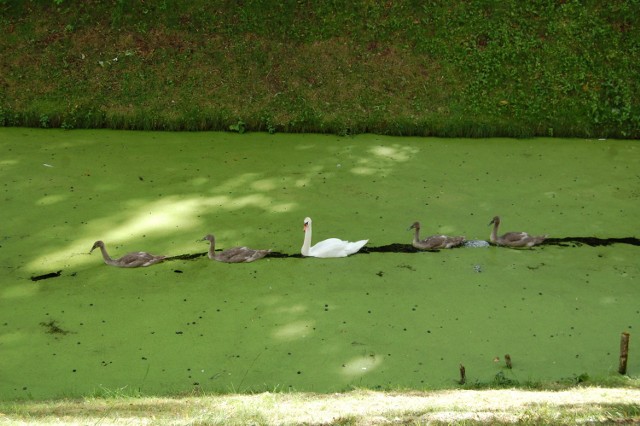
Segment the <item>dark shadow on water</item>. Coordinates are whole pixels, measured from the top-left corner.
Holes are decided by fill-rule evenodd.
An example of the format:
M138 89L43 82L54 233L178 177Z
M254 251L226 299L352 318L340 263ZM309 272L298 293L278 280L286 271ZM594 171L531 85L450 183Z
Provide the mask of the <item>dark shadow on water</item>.
M361 253L367 254L370 253L417 253L421 251L415 248L410 244L393 243L393 244L386 245L377 247L364 247L358 252ZM430 250L433 252L436 252L440 250Z
M176 260L190 260L199 258L207 255L207 252L202 252L204 253L186 254L172 256L165 258L165 261Z
M383 253L416 253L422 251L415 249L411 244L404 244L395 243L376 247L364 247L356 254ZM196 253L194 254L184 254L168 257L164 261L179 260L191 260L206 256L208 253ZM265 257L272 258L305 258L299 253L289 254L276 251L272 251ZM431 250L436 252L439 250ZM221 251L220 249L215 251Z
M565 237L563 238L548 238L540 245L555 245L565 247L586 245L594 247L603 246L608 246L614 244L627 244L635 246L640 246L640 239L635 237L611 238L583 237ZM427 250L419 250L408 244L394 243L389 245L379 246L363 247L357 254L382 253L414 253L423 252ZM164 261L179 260L193 260L207 255L206 251L201 253L185 254L168 257ZM274 258L305 258L300 253L290 254L272 251L265 257ZM62 271L58 271L41 275L29 277L32 281L36 281L58 277L60 276ZM430 250L427 252L438 252L441 250ZM180 273L183 271L176 271L175 272Z
M408 244L393 243L393 244L375 247L375 246L368 247L366 246L359 250L357 254L382 253L416 253L421 251L416 249L412 245ZM272 252L267 255L267 257L280 258L305 258L300 253L290 254L283 253L279 252Z
M32 276L30 279L33 281L37 281L47 279L58 277L61 275L62 270L60 270L58 271L36 276Z
M614 244L627 244L636 246L640 246L640 239L634 237L614 238L581 237L566 237L562 238L547 238L541 245L551 245L568 246L571 242L578 246L585 244L593 247L600 246L608 246Z

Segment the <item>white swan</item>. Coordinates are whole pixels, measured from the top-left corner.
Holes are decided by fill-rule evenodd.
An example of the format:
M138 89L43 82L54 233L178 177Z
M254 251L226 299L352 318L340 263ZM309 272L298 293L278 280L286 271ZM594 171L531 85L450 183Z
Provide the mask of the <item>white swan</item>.
M304 229L305 235L303 245L301 249L301 253L303 256L325 258L346 257L359 251L369 240L362 240L355 242L344 241L337 238L332 238L324 240L311 247L312 229L312 220L308 217L304 219Z

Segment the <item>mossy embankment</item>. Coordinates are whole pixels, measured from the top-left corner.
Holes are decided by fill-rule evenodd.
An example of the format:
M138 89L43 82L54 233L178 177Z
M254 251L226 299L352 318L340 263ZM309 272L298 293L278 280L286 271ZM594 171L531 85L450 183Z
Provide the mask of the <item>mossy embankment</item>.
M346 2L266 1L144 1L0 0L0 126L182 130L213 130L307 132L347 134L367 132L398 135L479 136L558 136L640 138L640 4L636 1L591 2L553 1L531 3L515 1Z

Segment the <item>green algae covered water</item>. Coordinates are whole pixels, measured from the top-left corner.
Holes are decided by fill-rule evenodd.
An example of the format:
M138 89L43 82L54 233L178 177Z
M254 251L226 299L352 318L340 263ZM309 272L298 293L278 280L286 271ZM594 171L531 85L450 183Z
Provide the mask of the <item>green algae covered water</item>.
M208 246L198 239L213 232L221 249L242 245L293 255L299 253L303 238L302 221L308 215L314 219L314 242L334 236L350 240L369 239L369 248L411 242L410 224L420 219L424 236L437 233L466 236L470 240L488 240L491 217L501 215L503 229L565 237L637 237L640 212L640 148L635 141L561 140L473 140L398 138L366 135L350 138L310 135L31 130L0 128L0 174L2 178L2 227L0 231L0 399L75 397L116 393L177 394L192 392L246 392L284 390L331 392L360 387L379 389L437 389L458 387L460 363L466 367L467 383L551 381L617 375L620 332L640 330L639 247L622 243L597 247L576 244L544 245L527 251L490 247L419 253L374 252L338 259L271 257L249 264L223 264L198 256L168 261L148 268L122 269L104 265L99 253L88 254L93 242L101 238L113 257L140 250L166 255L203 254ZM628 374L638 375L640 359L631 352ZM510 354L514 368L506 369L503 355Z

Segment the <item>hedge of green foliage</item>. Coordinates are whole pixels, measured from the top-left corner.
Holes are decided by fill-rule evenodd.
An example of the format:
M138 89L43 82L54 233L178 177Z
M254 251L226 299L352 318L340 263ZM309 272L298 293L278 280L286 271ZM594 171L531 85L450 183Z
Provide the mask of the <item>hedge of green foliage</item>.
M84 128L314 132L349 134L368 132L399 135L482 136L550 136L640 138L640 1L583 2L570 0L522 1L420 1L376 2L231 0L143 1L0 0L0 126Z

